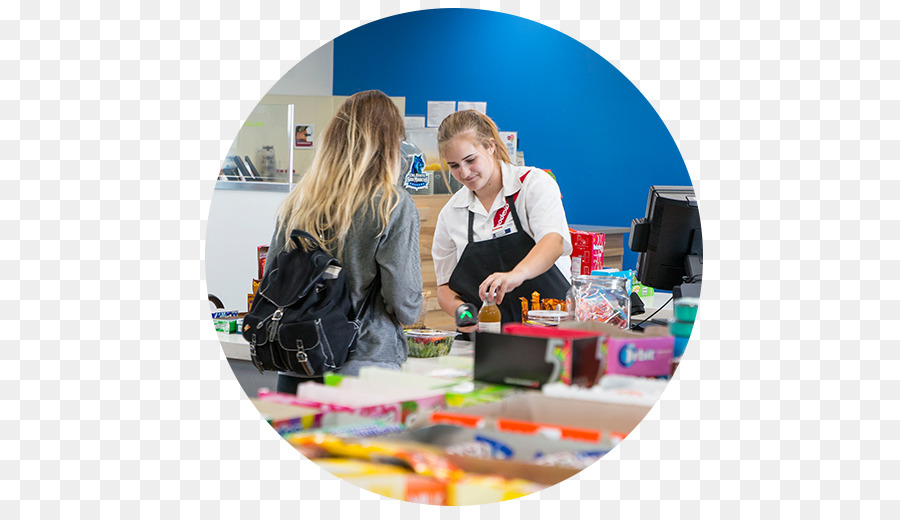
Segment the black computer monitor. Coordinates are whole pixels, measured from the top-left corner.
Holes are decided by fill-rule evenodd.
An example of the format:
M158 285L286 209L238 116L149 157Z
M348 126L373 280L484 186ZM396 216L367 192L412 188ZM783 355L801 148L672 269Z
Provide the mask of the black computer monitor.
M651 186L649 193L645 218L633 219L629 239L630 250L638 252L637 278L641 284L660 290L672 290L677 293L684 293L688 288L691 296L699 296L699 285L702 278L702 261L703 251L701 226L698 207L693 188L689 186Z

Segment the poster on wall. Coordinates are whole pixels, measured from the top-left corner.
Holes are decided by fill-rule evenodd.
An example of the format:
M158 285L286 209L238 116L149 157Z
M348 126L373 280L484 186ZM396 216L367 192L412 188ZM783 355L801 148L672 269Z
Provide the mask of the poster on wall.
M456 101L427 101L427 127L438 127L445 117L456 111Z
M304 124L302 125L296 125L295 130L295 149L312 149L314 146L314 124Z
M459 101L457 110L461 111L466 110L474 110L486 115L487 115L486 108L487 102L479 102Z
M513 163L516 163L517 151L517 143L518 145L517 132L515 131L498 131L499 134L503 143L506 147L510 158Z

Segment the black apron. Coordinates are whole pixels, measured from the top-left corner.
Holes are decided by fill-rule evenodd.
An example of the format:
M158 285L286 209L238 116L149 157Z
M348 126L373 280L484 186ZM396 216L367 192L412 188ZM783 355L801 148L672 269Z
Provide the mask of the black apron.
M468 242L449 280L448 286L461 297L463 301L481 307L482 302L478 292L479 285L492 273L510 271L528 255L536 243L523 229L516 210L513 196L507 196L506 200L516 227L516 232L500 237L478 242L474 242L473 224L475 215L470 209L468 221ZM514 290L504 295L503 302L499 305L502 323L521 322L522 315L520 297L527 297L530 306L532 292L537 291L542 299L551 298L564 300L570 284L554 263L547 271L535 278L527 280Z

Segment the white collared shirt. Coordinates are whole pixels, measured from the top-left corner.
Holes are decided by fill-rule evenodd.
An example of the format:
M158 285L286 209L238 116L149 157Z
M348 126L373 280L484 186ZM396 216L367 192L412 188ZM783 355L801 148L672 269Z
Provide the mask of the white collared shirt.
M525 232L537 242L549 233L558 233L564 240L563 254L555 263L567 280L571 278L571 239L558 185L552 177L541 169L530 167L519 167L506 163L501 163L503 188L492 204L490 211L486 211L473 192L464 186L454 194L439 214L433 241L432 249L437 285L442 285L448 282L468 242L468 211L474 212L473 233L475 242L496 238L516 231L515 223L507 207L506 197L518 193L514 205Z

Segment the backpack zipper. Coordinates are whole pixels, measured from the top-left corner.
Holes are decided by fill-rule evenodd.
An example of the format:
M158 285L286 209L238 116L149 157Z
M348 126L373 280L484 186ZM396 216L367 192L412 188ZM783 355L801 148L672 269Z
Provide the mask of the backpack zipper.
M279 323L283 316L283 308L281 307L276 309L271 317L271 320L268 326L268 342L274 342L278 331Z

